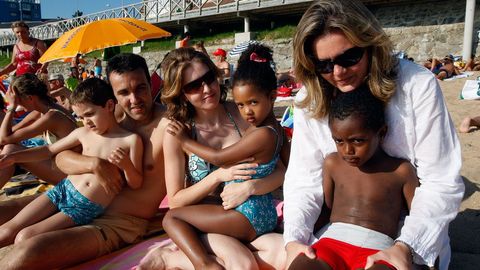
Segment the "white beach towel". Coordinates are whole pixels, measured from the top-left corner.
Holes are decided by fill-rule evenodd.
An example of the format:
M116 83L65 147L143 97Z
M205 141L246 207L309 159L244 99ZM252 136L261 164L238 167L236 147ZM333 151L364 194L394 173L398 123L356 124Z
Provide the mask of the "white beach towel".
M478 80L466 80L462 90L460 94L460 99L480 99L480 81Z
M464 72L458 75L453 76L450 78L445 79L442 81L451 81L456 79L465 78L470 76L474 74L474 72L472 72L466 71L468 72Z

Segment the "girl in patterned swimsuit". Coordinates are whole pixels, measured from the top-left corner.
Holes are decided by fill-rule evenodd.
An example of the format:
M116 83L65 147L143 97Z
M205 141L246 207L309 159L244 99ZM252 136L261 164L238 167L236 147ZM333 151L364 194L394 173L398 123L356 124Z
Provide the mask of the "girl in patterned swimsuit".
M252 175L252 179L264 177L272 172L279 157L286 164L288 157L288 147L282 147L284 140L283 131L277 122L273 113L273 107L275 98L276 80L275 74L270 65L272 58L270 49L262 45L253 45L242 54L233 81L233 97L242 117L251 124L240 141L223 149L214 149L203 145L188 137L185 125L178 121L172 120L166 131L178 139L184 151L194 153L190 159L190 166L204 167L208 171L208 166L202 165L207 163L198 161L203 159L217 166L223 166L237 163L252 157L260 164L256 169L256 174ZM217 233L231 236L243 241L251 241L258 236L273 231L277 223L277 217L271 194L252 196L233 210L225 210L221 205L194 205L176 208L169 211L163 221L164 229L172 239L186 254L196 268L209 269L223 269L217 262L206 256L204 252L198 252L197 247L202 247L197 231L208 233ZM198 79L183 86L185 92L194 91L206 84L210 84L215 78L213 72L208 71ZM192 164L192 159L199 159ZM195 128L194 122L191 128Z

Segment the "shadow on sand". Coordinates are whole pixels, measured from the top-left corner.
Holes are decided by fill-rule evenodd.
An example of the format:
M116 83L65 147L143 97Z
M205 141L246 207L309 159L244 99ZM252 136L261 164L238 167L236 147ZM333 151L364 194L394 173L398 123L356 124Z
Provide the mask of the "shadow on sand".
M449 230L450 240L452 251L452 259L449 268L453 270L459 269L464 270L473 270L479 269L480 261L480 210L476 209L466 209L463 211L459 212L456 218L450 223ZM477 184L472 182L468 178L463 177L465 185L465 194L463 200L466 200L476 192L480 192L480 188Z

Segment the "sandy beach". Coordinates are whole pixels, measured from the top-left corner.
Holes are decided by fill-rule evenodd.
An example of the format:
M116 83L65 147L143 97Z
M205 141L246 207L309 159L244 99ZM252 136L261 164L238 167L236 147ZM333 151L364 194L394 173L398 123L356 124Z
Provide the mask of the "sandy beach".
M480 155L480 131L475 131L467 134L459 133L459 137L462 150L462 159L463 163L461 174L463 177L466 189L464 197L457 217L450 225L449 233L450 232L452 251L452 260L450 265L450 269L459 269L463 270L470 269L479 269L480 261ZM480 76L480 72L475 72L473 76L466 78L440 82L450 114L455 125L457 128L464 116L476 116L480 115L480 100L460 100L459 95L466 79L474 79L478 76Z
M463 166L461 173L465 182L466 190L458 216L451 224L449 230L451 239L452 253L452 260L450 265L450 269L472 270L479 268L480 262L480 167L480 131L476 131L466 134L459 134L462 151ZM445 99L454 124L457 128L461 120L466 116L471 116L480 115L480 100L460 100L459 95L466 79L474 79L478 76L480 76L480 72L475 72L474 75L467 78L456 79L452 81L444 81L440 82ZM277 102L276 114L280 114L291 101ZM0 258L6 250L0 248Z

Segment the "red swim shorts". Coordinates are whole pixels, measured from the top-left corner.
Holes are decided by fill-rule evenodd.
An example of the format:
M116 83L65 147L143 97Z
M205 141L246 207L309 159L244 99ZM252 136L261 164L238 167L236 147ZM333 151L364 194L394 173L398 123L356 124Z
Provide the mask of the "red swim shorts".
M367 257L378 252L380 250L364 248L333 239L329 238L322 238L314 244L312 246L316 253L317 258L327 263L333 270L349 270L364 269L367 260ZM376 264L381 264L386 266L393 270L397 269L385 261L377 261Z

